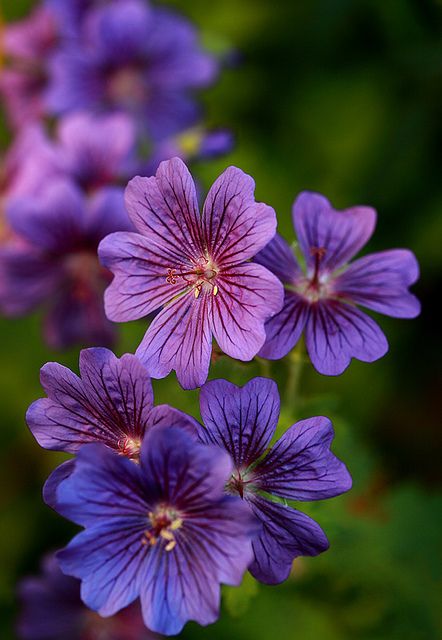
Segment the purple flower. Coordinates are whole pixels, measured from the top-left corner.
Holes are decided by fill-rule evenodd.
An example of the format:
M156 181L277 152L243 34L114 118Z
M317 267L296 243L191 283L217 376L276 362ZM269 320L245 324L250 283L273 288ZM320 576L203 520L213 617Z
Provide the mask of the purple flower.
M176 158L161 164L154 178L135 177L126 189L126 203L129 215L139 233L116 233L102 240L98 253L103 264L116 275L105 295L106 314L113 321L125 321L140 318L162 307L148 329L136 355L146 364L152 378L161 378L176 370L179 381L184 388L194 388L202 384L207 378L214 336L220 348L231 357L247 361L254 357L265 342L264 322L281 308L283 295L281 282L263 266L247 262L274 236L276 219L273 209L262 203L254 202L254 180L235 167L228 168L215 182L209 192L200 217L193 179L182 161Z
M414 318L420 313L420 302L407 289L418 279L419 271L415 256L407 249L396 249L367 255L346 266L347 262L362 248L372 235L375 226L376 212L370 207L358 206L342 211L334 210L327 199L318 194L303 191L293 205L294 226L305 265L304 271L288 245L279 235L256 257L256 261L265 266L278 276L285 285L284 307L266 324L267 340L259 355L266 358L279 360L295 346L304 330L307 350L314 366L320 373L327 375L339 375L346 369L352 357L367 362L372 362L383 356L388 349L387 340L376 322L358 309L357 304L393 317Z
M227 451L233 459L234 469L227 486L229 493L241 496L263 524L262 532L253 540L254 560L248 569L256 579L269 584L280 583L288 577L293 559L301 555L315 556L328 548L328 540L319 525L306 515L276 500L278 498L300 501L319 500L336 496L350 489L351 478L345 466L329 449L334 435L330 420L325 417L310 418L296 423L270 448L270 441L274 435L279 415L280 403L276 383L266 378L254 378L242 388L224 380L211 381L202 386L200 398L201 413L206 429L199 432L200 438L204 443L217 445Z
M9 204L7 213L10 225L20 241L5 244L0 250L0 307L6 315L15 316L25 314L44 303L48 310L45 325L45 336L51 347L62 348L79 342L85 344L107 344L113 342L114 332L112 325L105 316L102 299L103 292L109 280L109 273L99 265L96 253L98 242L110 232L132 228L125 213L121 189L108 187L98 191L89 199L71 182L53 180L38 198L30 197L14 198Z
M58 486L57 511L86 528L58 556L63 571L82 580L82 598L87 606L105 616L110 616L140 597L144 621L151 630L166 634L177 634L189 619L204 625L214 622L218 615L221 583L238 585L252 557L250 538L256 530L257 525L248 508L237 498L224 495L224 485L231 471L230 457L216 447L208 447L195 442L180 428L150 429L142 442L139 465L99 444L85 445L79 452L73 474Z
M108 640L152 640L159 637L147 631L144 625L139 607L134 604L121 611L112 618L103 618L86 608L80 598L80 582L76 579L63 574L54 555L50 555L44 558L42 565L42 575L37 577L26 577L19 585L19 594L22 607L17 626L17 635L20 640L95 640L102 638Z
M43 448L74 453L85 443L101 442L118 453L137 460L146 433L155 427L176 426L194 434L198 423L188 415L167 405L154 406L152 385L146 370L134 355L126 354L119 359L106 348L90 348L80 352L80 378L67 368L55 362L45 364L41 370L40 379L47 396L32 403L27 412L26 419L29 427L37 441ZM69 461L57 469L50 477L45 488L45 500L53 506L54 487L72 471L74 461Z
M56 114L81 109L104 111L114 110L127 112L135 118L140 127L155 140L173 134L194 123L198 112L190 91L208 85L214 78L217 72L217 65L212 57L202 51L198 43L196 30L192 24L180 16L164 9L152 8L142 0L126 0L91 9L83 19L80 41L67 42L51 61L48 100L50 110Z

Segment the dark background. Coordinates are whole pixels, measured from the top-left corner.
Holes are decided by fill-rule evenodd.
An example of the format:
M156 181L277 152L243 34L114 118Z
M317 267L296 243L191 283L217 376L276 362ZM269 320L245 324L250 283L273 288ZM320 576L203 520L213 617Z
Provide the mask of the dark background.
M354 478L354 489L346 496L304 508L325 528L332 548L320 557L296 560L291 579L280 587L265 587L248 578L239 590L226 589L221 621L207 630L190 623L182 638L204 638L328 640L432 640L442 636L439 614L441 577L440 408L441 389L440 320L436 307L442 257L442 190L441 171L442 125L442 72L441 3L421 0L326 0L289 2L262 0L183 0L164 3L181 9L201 27L205 44L225 58L227 66L215 87L204 94L208 124L231 127L236 134L236 148L228 157L193 167L205 188L227 164L234 164L255 176L257 197L276 208L282 233L292 239L290 208L296 194L306 188L323 192L337 208L366 203L378 209L378 228L368 250L410 246L419 258L422 274L415 291L423 303L423 313L416 321L379 319L390 343L390 353L372 365L354 362L340 378L321 377L306 362L296 397L286 398L281 417L281 431L298 418L324 413L333 419L336 431L335 452L346 461ZM0 577L0 638L14 638L10 627L15 611L15 583L24 574L37 571L41 553L64 545L76 529L43 505L40 495L42 482L63 456L40 450L25 427L24 414L29 403L41 394L37 371L46 360L57 360L77 369L78 350L63 354L50 352L41 342L38 316L10 321L0 320L1 339L0 396L0 528L1 548ZM172 378L156 383L157 401L168 401L197 415L197 392L183 392ZM243 382L260 372L257 364L243 366L223 359L212 368L211 375ZM117 353L134 350L146 326L141 322L123 327ZM30 2L5 0L3 10L8 20L25 14ZM282 395L288 364L276 362L270 374L278 379Z

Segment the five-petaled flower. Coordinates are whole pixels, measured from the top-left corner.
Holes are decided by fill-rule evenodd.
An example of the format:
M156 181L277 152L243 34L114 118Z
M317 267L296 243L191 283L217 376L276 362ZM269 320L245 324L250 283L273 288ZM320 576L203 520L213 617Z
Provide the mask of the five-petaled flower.
M73 473L59 485L57 492L57 511L86 528L57 556L63 571L82 580L82 598L89 607L104 616L110 616L140 597L144 620L149 629L165 634L177 634L189 619L204 625L215 621L218 615L221 583L238 584L252 557L251 538L258 525L247 507L239 498L225 495L224 486L232 470L230 457L218 448L202 445L190 438L183 429L173 428L151 429L142 442L139 465L99 444L85 445L79 452Z
M152 385L146 370L134 355L126 354L119 359L107 348L89 348L80 353L80 378L67 368L57 363L48 363L41 368L41 383L48 397L37 400L29 407L26 417L29 428L38 442L44 448L76 454L83 443L100 442L121 455L137 460L145 434L153 428L177 426L193 435L196 431L198 424L192 417L168 405L154 405ZM56 486L71 473L75 463L74 459L64 463L52 473L45 485L44 494L46 502L54 506Z
M201 442L220 446L231 455L235 467L227 485L227 491L244 499L262 523L262 530L253 541L254 559L249 568L253 576L264 583L273 584L280 583L288 577L293 559L301 555L315 556L328 548L327 538L318 524L306 515L274 499L279 498L298 501L315 501L336 496L350 489L351 478L345 466L329 449L334 434L330 420L325 417L314 417L297 422L269 449L269 444L276 430L280 404L276 383L270 379L255 378L241 388L225 380L213 380L203 385L200 396L201 414L206 428L199 431Z
M395 249L367 255L346 266L347 262L363 247L373 233L377 214L371 207L357 206L341 211L334 210L327 199L318 194L303 191L293 204L293 218L296 234L306 267L304 273L289 245L278 234L255 259L277 275L285 285L285 298L283 308L266 324L267 340L259 355L266 358L278 359L286 355L298 341L304 330L307 350L314 366L322 374L339 375L346 369L352 357L367 362L375 361L386 353L388 346L385 336L375 321L357 308L358 304L392 317L415 318L420 312L419 300L407 290L418 279L419 271L418 264L412 252L405 249Z
M201 385L207 378L212 348L212 335L226 355L246 361L251 360L265 343L264 322L280 310L283 302L283 288L279 279L264 267L249 261L268 243L275 233L276 217L272 208L254 200L254 180L237 168L231 166L216 180L209 192L200 217L194 182L182 160L175 158L161 163L155 177L148 178L136 177L129 184L126 191L126 202L129 215L138 233L113 233L99 244L99 254L102 264L111 270L115 277L105 294L105 307L108 318L115 321L135 320L162 308L151 324L137 350L137 355L146 365L152 377L163 378L174 368L183 388L193 388Z

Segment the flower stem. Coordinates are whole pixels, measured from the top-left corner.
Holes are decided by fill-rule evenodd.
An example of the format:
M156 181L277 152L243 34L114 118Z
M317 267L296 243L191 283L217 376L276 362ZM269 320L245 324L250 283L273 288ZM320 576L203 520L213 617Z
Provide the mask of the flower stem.
M288 407L293 408L299 399L299 388L303 364L305 356L304 353L304 345L301 339L287 357L288 370L287 375L287 380L285 392L285 399Z

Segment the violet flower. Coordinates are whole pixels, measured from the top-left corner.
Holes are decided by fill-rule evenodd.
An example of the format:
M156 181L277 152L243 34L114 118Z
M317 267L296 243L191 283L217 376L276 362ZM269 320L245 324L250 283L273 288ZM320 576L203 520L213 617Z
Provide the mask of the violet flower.
M185 388L194 388L201 385L208 377L213 335L221 349L231 357L246 361L254 357L265 342L264 322L282 307L283 293L281 282L263 266L247 262L275 235L276 215L269 206L254 201L254 180L236 167L229 167L211 186L200 217L194 182L182 160L175 158L161 164L154 178L135 177L126 189L126 203L129 215L138 233L115 233L104 239L99 245L99 254L102 264L111 270L115 277L105 295L105 309L109 319L122 322L143 317L158 309L163 308L152 322L136 352L154 378L164 378L175 368L180 384Z
M190 92L197 88L205 87L213 81L217 73L217 65L214 59L200 48L195 27L183 17L165 9L152 7L143 0L127 0L123 2L113 2L89 10L83 19L80 40L67 41L51 61L48 97L49 109L55 114L84 109L102 112L112 110L123 111L133 116L141 129L154 139L166 137L194 124L198 113L198 108Z
M134 355L126 354L119 359L106 348L92 348L81 351L79 360L80 378L67 368L55 362L44 364L40 374L41 384L48 397L40 399L31 404L26 415L27 424L40 446L47 449L76 453L84 443L101 442L116 452L132 459L138 459L142 442L146 433L155 427L176 426L194 434L198 424L192 417L166 404L155 406L151 382L146 370ZM46 502L53 506L55 489L59 482L70 474L75 461L69 460L55 470L46 483L44 492Z
M110 232L132 228L124 210L121 189L109 187L96 192L91 198L87 198L75 185L67 181L53 180L39 197L25 197L15 198L9 203L7 212L9 223L20 241L8 243L0 248L0 308L4 314L11 316L23 315L42 305L48 309L45 324L45 337L51 347L64 348L75 343L90 344L110 344L114 338L114 328L104 314L102 296L110 277L109 273L100 266L96 253L99 241Z
M382 331L373 319L358 309L357 304L396 318L415 318L420 312L419 300L407 290L418 279L419 271L418 264L412 252L405 249L395 249L366 255L347 266L347 262L362 248L372 235L375 226L376 212L371 207L358 206L342 211L334 210L327 199L318 194L303 191L293 204L293 221L301 252L305 261L305 272L286 241L278 236L256 257L256 261L265 266L278 276L285 285L284 307L266 324L267 340L260 353L263 358L280 359L291 350L304 332L307 350L314 367L321 373L327 375L340 375L353 358L372 363L388 351L388 343Z
M49 555L42 561L42 575L24 578L19 585L19 594L21 609L16 629L19 640L97 640L101 638L108 640L153 640L159 637L148 631L144 625L139 607L136 603L121 611L112 618L103 618L85 606L80 597L80 581L62 573L54 555Z
M58 486L57 509L64 516L85 527L58 556L62 571L82 580L82 598L87 606L106 617L131 604L139 595L145 623L150 630L171 635L179 633L189 619L204 625L214 622L218 615L221 583L238 585L252 557L251 540L257 525L249 510L240 499L224 495L224 485L231 471L230 457L216 447L208 447L195 442L181 428L150 429L143 441L138 465L99 444L85 445L79 452L73 474Z
M243 498L263 525L262 532L253 540L254 559L249 568L255 578L267 584L280 583L289 576L293 559L301 555L315 556L328 548L327 538L318 524L306 515L275 499L311 501L334 497L350 489L352 480L345 466L329 449L334 435L330 420L325 417L315 417L296 422L270 449L270 441L274 435L279 415L280 403L276 382L263 378L254 378L241 388L225 380L212 380L201 388L200 405L202 418L206 429L200 430L199 435L202 442L219 446L231 455L234 465L233 472L227 485L228 492Z

